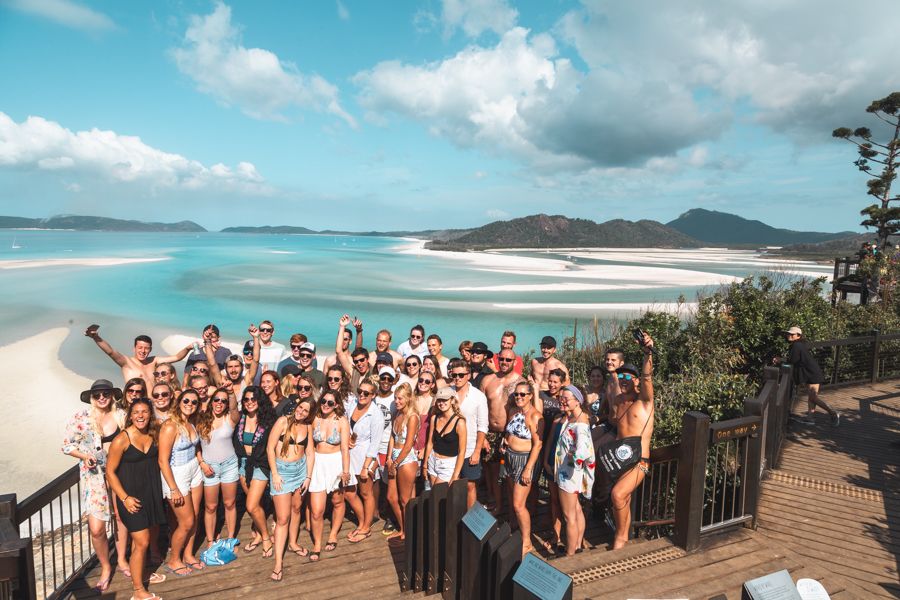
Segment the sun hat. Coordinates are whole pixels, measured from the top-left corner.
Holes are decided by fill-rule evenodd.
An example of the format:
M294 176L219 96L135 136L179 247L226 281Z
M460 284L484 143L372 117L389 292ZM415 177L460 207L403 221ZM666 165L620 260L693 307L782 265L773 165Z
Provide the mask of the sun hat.
M91 396L94 392L101 391L111 391L114 399L119 400L122 398L122 393L121 389L114 387L110 380L100 379L93 382L90 389L81 392L80 397L81 401L85 403L90 403Z

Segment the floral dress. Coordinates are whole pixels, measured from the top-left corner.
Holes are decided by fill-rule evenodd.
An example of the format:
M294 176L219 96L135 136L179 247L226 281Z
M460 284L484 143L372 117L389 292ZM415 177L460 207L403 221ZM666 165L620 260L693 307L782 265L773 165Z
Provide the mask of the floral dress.
M97 464L93 469L89 468L84 460L79 461L83 508L85 513L100 520L109 521L111 517L109 494L105 476L107 454L101 441L102 433L98 431L91 417L91 409L83 409L75 414L67 423L65 436L62 446L62 451L67 454L72 451L79 451L95 458ZM124 421L124 412L115 408L115 420L121 425Z
M589 427L587 423L563 421L561 430L555 450L556 482L560 490L571 493L580 493L590 499L594 481L595 454Z

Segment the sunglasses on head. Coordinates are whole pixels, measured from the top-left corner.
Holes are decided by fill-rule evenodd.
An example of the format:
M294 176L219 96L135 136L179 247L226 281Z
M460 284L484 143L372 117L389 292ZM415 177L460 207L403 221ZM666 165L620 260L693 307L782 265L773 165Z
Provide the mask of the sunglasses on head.
M327 381L332 382L338 382L342 381L342 377L329 377L328 376Z
M637 378L631 374L627 373L619 373L621 374L617 374L617 378L621 380L622 379L629 381Z
M199 400L193 400L186 398L180 402L184 405L191 405L195 406L199 405Z
M259 330L260 332L269 333L274 332L274 328L270 327L260 327Z
M163 392L159 393L154 393L153 392L152 397L156 399L165 398L171 397L169 396L172 395L168 392Z
M312 390L312 386L308 385L297 385L296 384L295 389L299 391L310 391Z
M101 391L99 392L93 392L91 395L92 398L97 399L104 397L112 398L112 392L110 391Z

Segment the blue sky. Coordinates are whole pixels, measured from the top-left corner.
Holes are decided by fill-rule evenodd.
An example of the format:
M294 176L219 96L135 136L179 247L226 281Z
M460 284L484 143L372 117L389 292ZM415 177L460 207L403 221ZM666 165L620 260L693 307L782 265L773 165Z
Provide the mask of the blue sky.
M856 229L865 203L865 177L853 169L854 148L830 138L832 128L876 124L864 111L870 101L900 89L894 42L900 2L872 0L863 12L835 0L658 3L647 0L510 2L506 0L254 2L0 0L0 213L39 217L63 213L168 221L192 219L212 230L231 225L292 224L315 228L408 229L476 226L494 220L543 212L604 221L613 218L670 220L694 206L731 212L787 228L823 230Z

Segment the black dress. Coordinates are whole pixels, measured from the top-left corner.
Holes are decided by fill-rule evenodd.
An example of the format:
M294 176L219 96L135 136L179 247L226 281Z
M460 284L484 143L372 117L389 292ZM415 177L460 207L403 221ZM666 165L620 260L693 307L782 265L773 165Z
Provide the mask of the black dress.
M116 473L127 495L138 499L141 503L141 508L135 513L130 513L118 497L116 501L119 515L126 528L130 531L139 531L147 529L151 526L166 524L166 513L163 503L160 469L158 463L158 447L156 443L152 444L145 454L131 443L129 438L129 445L124 451Z

